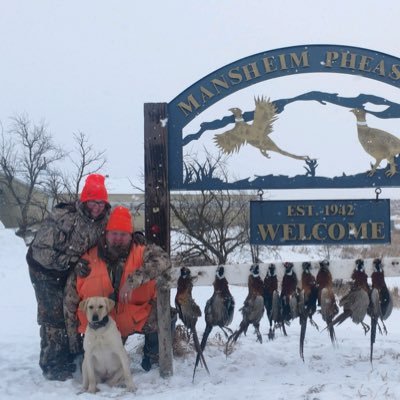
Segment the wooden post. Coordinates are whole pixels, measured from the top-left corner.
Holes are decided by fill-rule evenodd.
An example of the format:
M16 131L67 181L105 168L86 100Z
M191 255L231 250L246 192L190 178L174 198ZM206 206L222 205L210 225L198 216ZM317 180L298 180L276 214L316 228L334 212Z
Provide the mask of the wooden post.
M170 201L168 183L168 153L167 138L168 134L167 123L167 103L145 103L144 108L144 133L145 155L145 231L147 240L160 246L169 254L170 250ZM157 302L160 376L165 378L173 375L172 338L171 333L170 300L170 290L161 284L157 286Z

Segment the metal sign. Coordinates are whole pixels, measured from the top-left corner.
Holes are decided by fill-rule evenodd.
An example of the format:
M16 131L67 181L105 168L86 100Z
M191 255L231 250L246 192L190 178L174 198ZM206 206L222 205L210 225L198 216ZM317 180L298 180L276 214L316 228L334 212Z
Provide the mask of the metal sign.
M382 52L350 46L322 44L318 45L303 45L271 50L246 57L229 64L200 79L177 96L169 103L166 119L168 123L168 177L170 190L218 190L324 188L343 188L400 186L400 163L398 159L400 140L390 132L379 135L372 133L378 141L391 142L391 146L369 145L366 133L369 114L381 119L400 118L400 104L374 94L360 93L353 97L314 90L296 95L292 98L268 99L269 93L255 93L255 102L251 109L241 111L239 103L226 114L212 120L200 121L198 131L184 132L183 128L208 108L224 98L240 90L267 80L295 75L314 73L346 74L374 80L396 87L400 87L400 59ZM323 107L328 103L338 107L338 112L353 110L355 114L354 126L350 133L354 134L357 128L360 144L359 152L366 152L374 164L368 172L369 163L360 166L359 173L340 171L337 176L328 177L319 171L317 159L308 154L299 154L284 147L271 136L274 121L285 117L285 108L293 102L315 102ZM206 137L214 137L214 144L207 149L229 155L250 147L255 153L260 152L266 158L262 162L265 166L264 171L269 171L268 164L269 152L276 152L282 157L290 157L299 160L298 167L293 175L267 173L254 175L234 180L228 180L214 166L196 159L190 159L192 147ZM385 109L362 114L366 103L377 105ZM223 133L213 133L219 129L224 129ZM293 140L301 140L297 135ZM384 167L386 160L389 166Z
M390 199L370 200L304 200L282 201L250 201L250 243L257 245L315 245L334 244L338 245L376 244L390 243Z

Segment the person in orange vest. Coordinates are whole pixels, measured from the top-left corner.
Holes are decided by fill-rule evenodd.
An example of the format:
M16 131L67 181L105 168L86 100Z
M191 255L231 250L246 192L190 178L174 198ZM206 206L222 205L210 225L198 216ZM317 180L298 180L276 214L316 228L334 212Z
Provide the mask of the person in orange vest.
M40 326L40 349L39 364L46 379L64 381L71 378L76 367L73 354L70 354L63 310L63 302L65 285L70 271L76 269L83 276L87 271L86 262L79 257L97 243L106 225L110 207L104 176L99 174L91 174L87 177L79 199L72 203L58 203L41 225L29 247L26 258L29 268L29 274L35 292L37 303L37 321Z
M142 367L146 370L150 370L152 364L158 361L157 309L156 304L156 278L170 268L170 263L167 255L160 247L153 245L145 245L133 239L133 225L130 210L122 206L116 206L111 213L106 226L105 233L99 240L98 244L81 257L87 261L90 272L86 277L73 273L67 282L64 301L64 309L70 343L70 351L78 354L81 350L81 341L87 325L86 315L77 307L81 301L89 297L102 296L114 299L116 305L111 315L115 320L124 344L128 336L137 333L145 334L144 356L142 362Z

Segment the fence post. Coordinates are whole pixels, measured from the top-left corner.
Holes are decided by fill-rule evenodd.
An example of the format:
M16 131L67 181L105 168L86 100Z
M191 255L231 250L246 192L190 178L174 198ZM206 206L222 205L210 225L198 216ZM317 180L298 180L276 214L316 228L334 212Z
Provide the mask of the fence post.
M145 156L145 231L147 240L160 246L169 254L170 250L170 200L168 184L168 153L167 138L168 134L167 123L167 103L144 103L144 134ZM157 293L158 334L159 344L159 360L160 376L165 378L173 375L173 364L170 307L170 291L165 284L157 284Z

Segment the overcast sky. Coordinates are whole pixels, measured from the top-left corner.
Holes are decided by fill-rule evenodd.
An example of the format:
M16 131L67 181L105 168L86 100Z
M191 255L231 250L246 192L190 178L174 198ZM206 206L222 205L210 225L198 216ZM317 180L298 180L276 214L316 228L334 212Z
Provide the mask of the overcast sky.
M200 1L180 0L156 1L106 0L0 0L0 120L6 130L10 116L26 112L33 121L45 120L57 141L67 148L72 146L72 134L79 131L85 132L98 149L107 151L108 163L105 172L114 178L127 177L138 183L143 169L143 104L147 102L168 102L189 86L211 72L239 59L261 52L296 45L333 43L367 48L400 57L398 28L400 1L293 1L281 0L275 4L269 1L205 0ZM321 78L302 75L295 80L272 80L256 85L227 98L214 110L211 106L204 118L213 119L229 115L228 108L236 106L250 112L254 106L253 95L264 95L279 99L313 90L336 90L339 94L356 95L361 92L382 95L392 101L400 102L399 89L367 79L360 81L344 76L329 78L328 86L321 85ZM326 147L331 154L335 142L339 149L337 156L342 157L340 148L347 147L346 139L329 136L330 142L321 135L320 128L313 120L321 108L304 103L285 115L285 122L275 127L274 140L287 150L296 153L306 152L319 158L322 171L328 171L335 162L331 160L324 163L324 153L312 145ZM338 171L351 171L350 166L360 162L367 170L370 161L357 142L354 116L338 114L338 107L326 106L325 125L333 125L332 115L353 130L354 150ZM286 173L282 168L304 168L298 162L275 154L270 161L265 159L259 161ZM254 156L263 157L253 147L231 162L239 168ZM400 136L400 121L383 121L380 127ZM310 143L311 138L297 142L299 132L306 132L312 137L319 136L317 143Z

